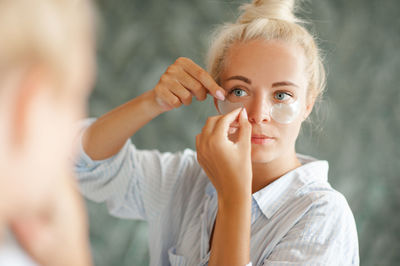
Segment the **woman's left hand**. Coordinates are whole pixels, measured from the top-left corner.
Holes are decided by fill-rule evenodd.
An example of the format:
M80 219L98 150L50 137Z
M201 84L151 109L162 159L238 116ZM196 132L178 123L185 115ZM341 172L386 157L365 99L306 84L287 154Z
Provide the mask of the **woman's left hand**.
M218 193L219 198L224 200L233 201L240 195L246 196L251 195L252 187L251 147L251 132L252 128L247 116L245 108L239 108L227 114L222 116L221 115L208 118L205 126L200 134L196 136L197 159L216 189ZM228 134L230 126L238 118L239 122L238 137L234 142L229 139Z

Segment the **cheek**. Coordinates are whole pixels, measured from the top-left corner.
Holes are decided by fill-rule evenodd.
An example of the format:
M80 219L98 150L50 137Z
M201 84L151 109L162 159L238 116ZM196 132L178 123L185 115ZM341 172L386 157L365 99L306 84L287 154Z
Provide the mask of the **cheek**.
M301 121L300 117L288 125L280 126L279 129L280 135L279 139L280 145L281 145L288 148L294 147L297 138L299 134L302 122Z
M76 133L77 127L77 123L80 117L80 109L75 105L70 104L65 102L54 108L51 117L49 117L49 121L52 121L51 126L47 127L47 131L48 133L44 145L48 146L47 147L47 152L48 160L52 161L54 165L59 165L59 167L65 167L69 160L69 157L74 154L75 148L73 144Z

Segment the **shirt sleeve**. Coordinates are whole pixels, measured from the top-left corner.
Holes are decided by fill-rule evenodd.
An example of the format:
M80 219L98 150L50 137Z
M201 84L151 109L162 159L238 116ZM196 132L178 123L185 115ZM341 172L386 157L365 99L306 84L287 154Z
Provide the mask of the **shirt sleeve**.
M353 215L344 197L338 193L330 193L317 200L307 212L289 231L276 246L268 257L264 261L263 265L277 265L359 265L358 238Z
M89 119L84 121L78 141L79 150L78 155L75 161L75 169L81 192L88 198L96 202L106 202L110 214L119 217L124 218L148 220L160 214L167 205L176 190L180 179L188 175L192 175L198 173L201 169L197 162L196 155L193 150L187 149L185 151L176 153L161 153L156 150L139 150L128 140L123 147L116 155L104 160L92 160L84 151L81 144L81 139L84 131L90 124L94 122L94 119Z

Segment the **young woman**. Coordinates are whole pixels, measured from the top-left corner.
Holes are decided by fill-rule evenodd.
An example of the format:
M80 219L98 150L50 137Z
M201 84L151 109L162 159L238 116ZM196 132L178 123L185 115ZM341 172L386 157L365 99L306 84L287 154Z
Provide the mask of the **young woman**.
M94 68L93 15L89 0L72 1L68 0L16 0L6 1L0 0L0 176L0 265L69 265L84 266L91 265L90 251L85 213L79 193L77 192L70 158L75 131L74 123L84 115L86 100L91 89Z
M304 265L359 265L357 231L352 213L344 197L330 186L327 180L328 163L295 152L295 145L302 123L308 117L324 87L324 72L318 49L312 36L299 24L299 20L293 15L294 1L256 0L242 7L243 12L236 23L224 25L218 32L209 52L208 65L209 74L187 58L180 58L167 69L154 89L126 103L96 120L88 120L82 134L80 157L75 166L83 193L92 200L107 202L111 214L130 219L144 219L149 223L150 265ZM197 151L187 150L175 154L135 149L129 138L143 126L161 113L191 103L193 95L202 102L209 93L214 97L215 106L220 115L209 118L201 133L196 138Z

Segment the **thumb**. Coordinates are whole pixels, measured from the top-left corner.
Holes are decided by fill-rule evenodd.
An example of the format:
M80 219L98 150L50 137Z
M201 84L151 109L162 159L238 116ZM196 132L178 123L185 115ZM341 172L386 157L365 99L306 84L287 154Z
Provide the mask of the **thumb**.
M246 145L244 146L250 147L251 141L251 134L252 128L250 122L248 121L248 117L247 112L245 108L243 108L240 114L239 119L239 130L238 143L240 143L240 145Z

